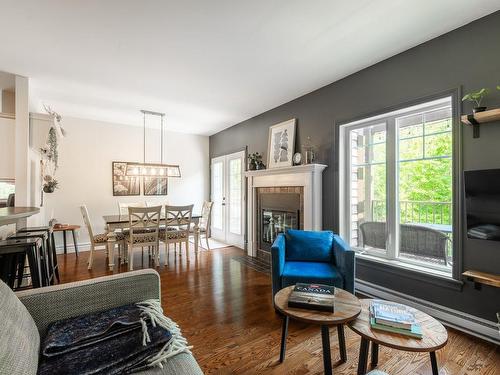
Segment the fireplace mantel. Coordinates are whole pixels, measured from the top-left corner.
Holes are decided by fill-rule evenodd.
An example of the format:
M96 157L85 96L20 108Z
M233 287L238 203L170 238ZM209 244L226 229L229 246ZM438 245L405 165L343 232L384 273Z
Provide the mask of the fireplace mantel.
M259 170L244 172L247 179L247 233L248 237L247 250L249 256L256 256L257 252L256 224L257 220L256 216L257 204L256 190L260 187L285 187L302 186L304 191L303 214L303 222L304 230L322 230L322 172L328 166L321 164L308 164L306 165Z

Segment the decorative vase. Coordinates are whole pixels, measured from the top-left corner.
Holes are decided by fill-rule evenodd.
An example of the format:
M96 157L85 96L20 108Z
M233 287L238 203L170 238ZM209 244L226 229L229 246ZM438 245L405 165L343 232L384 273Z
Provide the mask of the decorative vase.
M260 161L256 163L256 170L261 170L266 169L266 166L262 163L264 162Z
M43 191L46 193L53 193L55 190L56 189L52 186L44 185L43 187Z
M250 161L248 165L248 170L255 170L257 169L257 165L255 161L256 160L250 160Z
M477 107L473 108L473 113L476 113L485 111L488 108L484 106L480 106L482 107Z

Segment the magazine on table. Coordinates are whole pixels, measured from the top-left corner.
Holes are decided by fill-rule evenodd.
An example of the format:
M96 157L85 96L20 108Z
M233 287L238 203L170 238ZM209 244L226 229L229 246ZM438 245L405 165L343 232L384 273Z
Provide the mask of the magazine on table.
M321 284L313 284L297 283L291 293L288 302L288 307L330 312L334 312L334 303L335 287Z

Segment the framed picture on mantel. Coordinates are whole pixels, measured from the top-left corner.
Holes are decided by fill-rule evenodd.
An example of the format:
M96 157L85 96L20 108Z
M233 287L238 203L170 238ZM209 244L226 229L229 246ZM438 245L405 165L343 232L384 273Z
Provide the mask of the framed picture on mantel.
M268 168L275 168L291 166L293 165L293 158L295 141L296 119L294 118L272 126L269 128L268 152Z

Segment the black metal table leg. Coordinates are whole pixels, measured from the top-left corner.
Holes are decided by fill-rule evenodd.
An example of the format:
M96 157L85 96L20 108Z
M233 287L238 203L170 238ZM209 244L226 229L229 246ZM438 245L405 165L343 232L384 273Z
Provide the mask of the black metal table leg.
M55 236L53 231L50 232L51 244L51 248L53 259L54 270L57 280L58 284L60 282L59 271L58 267L57 254L56 249Z
M73 239L75 251L77 258L78 256L78 248L75 234L75 230L71 230L72 232Z
M339 345L341 361L346 363L347 359L347 355L345 342L344 325L342 324L337 326Z
M327 375L331 375L332 373L331 355L330 344L329 330L328 326L322 324L321 329L322 339L323 355L324 369L324 373Z
M430 352L430 356L431 362L432 373L433 375L437 375L439 374L439 370L437 364L436 353L434 352Z
M366 338L361 338L360 346L360 350L358 364L358 369L357 373L358 375L362 375L366 374L367 368L368 351L369 347L369 342Z
M281 344L280 353L280 358L279 360L281 364L285 359L286 343L288 328L289 319L288 315L283 317L282 330Z
M63 240L64 250L64 254L67 254L67 243L66 234L66 230L61 231L63 232Z
M378 358L379 348L379 344L372 342L371 345L371 365L372 367L376 367L378 364Z

